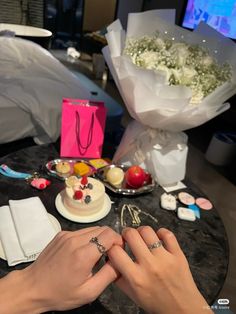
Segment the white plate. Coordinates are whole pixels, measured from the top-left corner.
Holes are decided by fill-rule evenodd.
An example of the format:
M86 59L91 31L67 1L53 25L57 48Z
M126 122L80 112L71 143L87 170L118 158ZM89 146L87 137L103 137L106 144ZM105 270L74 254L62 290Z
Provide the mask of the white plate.
M55 204L58 211L63 217L74 222L87 223L89 223L97 221L102 219L103 218L110 212L111 208L111 201L108 195L106 194L105 193L104 205L102 209L98 212L94 214L86 216L81 216L70 213L64 205L62 199L64 191L64 190L58 194L55 200Z
M58 220L52 215L48 213L49 218L54 228L57 232L61 231L61 226ZM6 259L5 254L3 249L2 247L1 240L0 243L0 258L4 259L5 261Z

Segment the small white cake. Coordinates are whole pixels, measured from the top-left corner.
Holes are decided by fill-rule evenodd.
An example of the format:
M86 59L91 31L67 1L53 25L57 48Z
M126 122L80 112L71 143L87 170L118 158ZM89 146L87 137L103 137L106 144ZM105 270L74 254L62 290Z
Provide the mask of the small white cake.
M77 178L75 177L69 177L66 182L66 188L65 188L63 201L64 205L71 214L81 216L87 216L92 215L100 211L104 207L105 193L105 188L103 184L99 181L95 179L88 177Z

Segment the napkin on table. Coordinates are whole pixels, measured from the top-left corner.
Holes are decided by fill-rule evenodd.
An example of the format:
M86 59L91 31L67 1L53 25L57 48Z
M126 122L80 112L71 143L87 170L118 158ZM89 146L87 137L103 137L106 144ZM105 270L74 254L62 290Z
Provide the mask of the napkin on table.
M44 206L39 197L32 197L27 199L17 200L9 200L9 206L4 206L0 207L0 236L2 244L7 260L9 267L23 262L29 262L35 260L48 243L53 239L57 232L53 226L48 216L48 214Z

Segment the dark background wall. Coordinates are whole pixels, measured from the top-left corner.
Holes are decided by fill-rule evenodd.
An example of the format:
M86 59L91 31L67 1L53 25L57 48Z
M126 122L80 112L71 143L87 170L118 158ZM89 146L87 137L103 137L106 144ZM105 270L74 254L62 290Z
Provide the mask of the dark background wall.
M144 0L128 0L130 1L124 0L119 0L117 6L116 18L120 19L123 28L126 28L127 22L127 17L129 12L138 12L142 11L143 5Z
M113 19L116 17L120 19L124 27L126 27L127 19L128 12L138 12L146 10L176 8L176 22L179 24L181 16L186 0L164 0L166 1L155 0L84 0L83 28L86 30L96 30L103 27ZM60 0L0 0L0 23L26 24L38 27L44 27L44 5L50 6L51 11L59 2L63 3L66 1ZM76 1L68 0L68 4Z
M143 10L162 9L176 9L176 23L179 24L182 17L182 13L186 3L186 0L167 0L163 1L153 0L146 0L144 1Z
M186 3L186 0L167 0L163 1L157 0L128 0L130 1L124 0L119 0L118 3L117 12L117 16L121 21L124 28L126 27L127 21L127 16L129 12L137 12L156 9L176 9L176 23L179 24L182 18L183 11Z

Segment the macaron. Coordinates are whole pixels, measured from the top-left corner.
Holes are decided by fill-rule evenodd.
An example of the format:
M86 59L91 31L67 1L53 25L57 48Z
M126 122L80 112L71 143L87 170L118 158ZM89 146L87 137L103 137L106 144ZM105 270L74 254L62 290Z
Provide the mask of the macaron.
M196 201L196 203L199 207L200 208L204 210L209 210L213 208L213 205L212 204L208 199L204 198L197 198Z
M178 198L181 203L185 205L190 205L195 204L195 198L193 196L186 192L181 192L178 194Z

